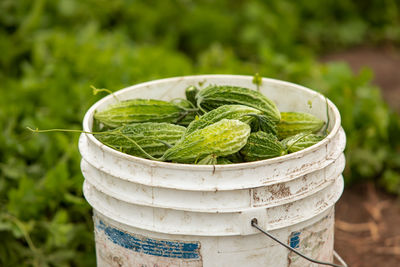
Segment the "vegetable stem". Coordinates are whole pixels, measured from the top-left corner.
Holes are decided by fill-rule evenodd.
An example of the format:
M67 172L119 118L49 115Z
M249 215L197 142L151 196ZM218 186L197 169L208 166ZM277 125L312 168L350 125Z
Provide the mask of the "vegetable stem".
M34 129L27 127L27 129L35 133L57 132L71 132L78 133L95 134L93 135L102 134L112 134L119 135L125 138L129 141L135 146L145 155L149 158L156 161L162 161L162 158L158 159L154 157L149 154L139 145L138 145L136 141L122 133L119 129L113 131L103 132L90 132L81 130L67 129L51 129L39 130L38 128ZM158 141L160 140L155 140Z

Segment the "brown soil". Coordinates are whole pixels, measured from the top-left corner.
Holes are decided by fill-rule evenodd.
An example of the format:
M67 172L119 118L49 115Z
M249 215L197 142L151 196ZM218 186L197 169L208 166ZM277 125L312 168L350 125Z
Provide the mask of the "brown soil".
M336 206L335 239L335 249L350 267L400 267L400 201L397 197L387 194L368 183L346 188L343 195ZM383 96L390 106L400 113L400 53L388 48L359 48L326 56L321 61L346 61L356 73L363 66L371 68L375 74L374 83L382 88Z
M335 236L335 249L338 253L346 262L350 267L374 267L379 266L392 267L396 267L400 266L400 203L398 199L382 192L376 189L373 184L363 184L346 189L336 207Z

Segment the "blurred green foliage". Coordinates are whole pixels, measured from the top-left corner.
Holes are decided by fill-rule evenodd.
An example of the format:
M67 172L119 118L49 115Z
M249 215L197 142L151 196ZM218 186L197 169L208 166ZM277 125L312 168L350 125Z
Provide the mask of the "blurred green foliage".
M78 135L60 133L32 135L24 127L80 129L84 112L100 97L91 95L90 85L116 90L133 84L158 78L205 73L255 74L295 82L322 92L339 107L348 140L346 153L347 165L344 175L347 182L369 179L375 181L391 192L400 194L400 117L389 109L382 99L379 88L371 85L372 74L368 69L355 74L343 63L320 64L314 59L321 53L365 43L400 43L400 3L395 0L356 0L299 1L279 0L268 1L254 0L245 1L175 0L156 1L102 0L18 0L1 0L0 5L0 194L0 266L93 266L95 262L91 209L82 196L82 177L79 167L80 156L77 149Z

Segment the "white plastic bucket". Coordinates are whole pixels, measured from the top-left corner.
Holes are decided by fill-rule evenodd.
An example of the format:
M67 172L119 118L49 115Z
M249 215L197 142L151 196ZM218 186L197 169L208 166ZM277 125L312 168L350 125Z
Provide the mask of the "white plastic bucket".
M251 219L256 218L259 226L308 256L322 261L333 261L334 205L343 191L342 173L345 163L343 152L345 145L345 134L340 125L340 115L334 104L317 92L292 83L264 78L259 90L276 103L280 111L308 112L326 121L327 105L330 119L328 129L330 134L318 144L298 152L280 157L255 162L216 166L180 164L158 162L123 154L100 143L92 134L81 134L79 146L82 157L81 168L85 178L84 195L94 210L94 216L97 262L98 266L263 266L315 266L267 237L251 226ZM191 84L203 88L209 84L234 85L256 89L251 76L219 75L202 75L165 79L139 84L116 92L115 96L120 100L135 98L149 98L167 100L184 97L184 89ZM92 106L84 118L83 127L86 132L91 130L95 110L101 110L118 100L111 95L102 99Z

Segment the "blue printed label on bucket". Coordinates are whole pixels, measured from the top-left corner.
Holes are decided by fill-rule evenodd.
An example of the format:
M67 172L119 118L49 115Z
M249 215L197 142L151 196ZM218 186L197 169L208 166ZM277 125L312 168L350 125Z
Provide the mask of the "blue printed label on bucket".
M296 231L294 231L290 234L288 242L291 247L299 250L306 255L314 259L331 262L333 258L333 232L334 228L333 224L334 220L333 215L333 208L329 213L320 220L310 225ZM296 267L313 266L315 265L302 258L293 252L289 252L288 257L289 267Z
M151 267L182 266L193 267L202 266L202 262L200 252L200 242L194 241L184 241L160 239L145 236L133 233L128 233L105 223L102 219L94 217L95 224L96 246L97 262L99 267L103 264L109 266L130 266Z

